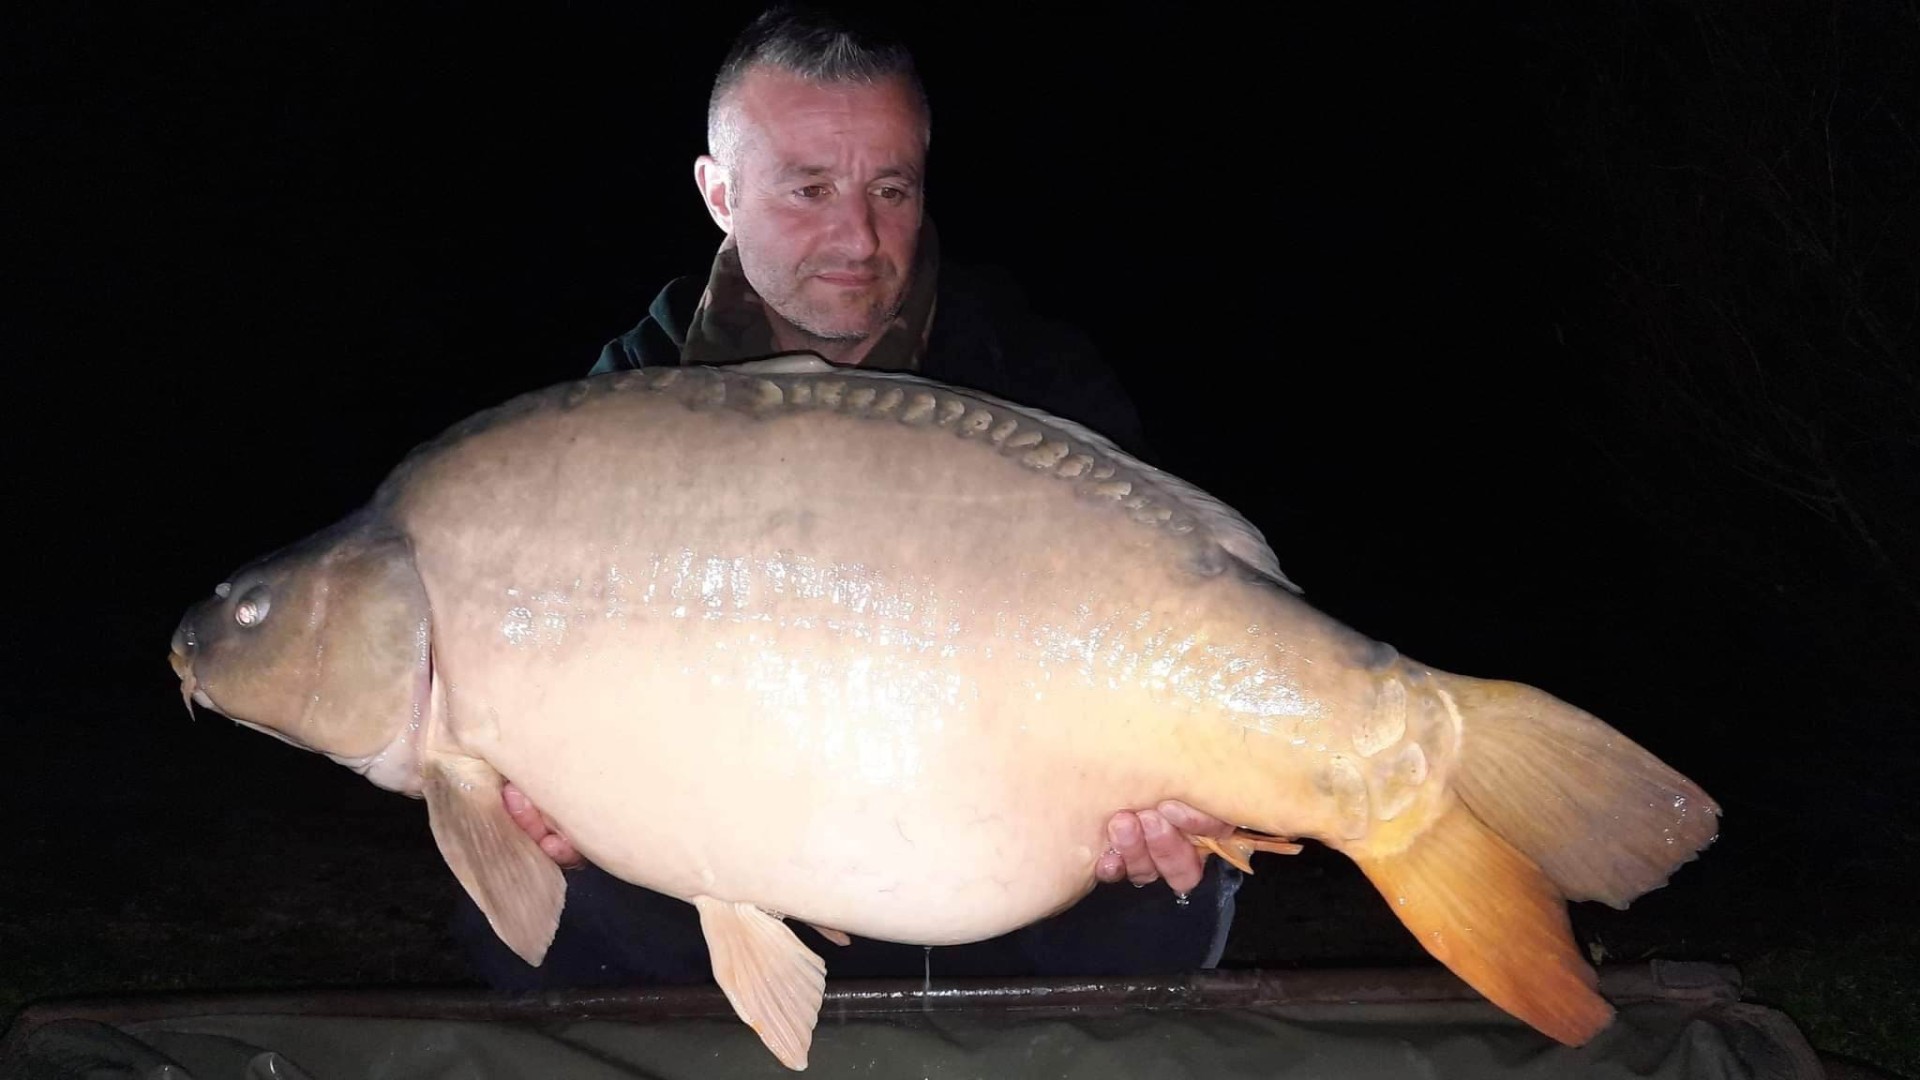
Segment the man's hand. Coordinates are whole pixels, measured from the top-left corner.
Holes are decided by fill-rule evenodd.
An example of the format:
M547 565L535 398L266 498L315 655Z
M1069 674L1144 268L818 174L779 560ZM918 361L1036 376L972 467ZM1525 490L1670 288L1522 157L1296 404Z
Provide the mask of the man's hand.
M1235 827L1178 801L1165 801L1153 810L1117 812L1108 823L1110 847L1096 864L1096 875L1102 882L1116 882L1124 878L1140 887L1162 878L1178 894L1184 895L1195 889L1203 877L1202 852L1191 843L1189 836L1209 836L1223 842L1235 833Z
M585 860L567 839L551 827L537 807L509 780L502 789L503 803L510 816L540 846L541 850L563 869L573 869L585 865Z

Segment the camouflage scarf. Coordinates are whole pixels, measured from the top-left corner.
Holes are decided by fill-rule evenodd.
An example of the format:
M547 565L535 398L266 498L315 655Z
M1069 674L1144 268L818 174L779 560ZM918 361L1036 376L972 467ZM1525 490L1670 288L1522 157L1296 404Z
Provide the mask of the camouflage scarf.
M779 352L764 303L743 273L733 236L728 235L717 252L706 288L691 320L681 355L681 364L728 363L767 356ZM933 320L939 256L937 239L930 218L924 218L907 294L897 316L867 340L857 362L863 368L882 370L917 370Z

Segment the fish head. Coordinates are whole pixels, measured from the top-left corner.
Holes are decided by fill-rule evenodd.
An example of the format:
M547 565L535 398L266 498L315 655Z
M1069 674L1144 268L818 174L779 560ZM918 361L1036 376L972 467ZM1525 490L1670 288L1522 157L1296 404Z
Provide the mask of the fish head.
M431 686L431 621L425 592L405 538L396 531L351 520L236 570L206 598L188 608L173 635L169 660L190 710L195 702L242 724L364 771L367 762L425 722Z

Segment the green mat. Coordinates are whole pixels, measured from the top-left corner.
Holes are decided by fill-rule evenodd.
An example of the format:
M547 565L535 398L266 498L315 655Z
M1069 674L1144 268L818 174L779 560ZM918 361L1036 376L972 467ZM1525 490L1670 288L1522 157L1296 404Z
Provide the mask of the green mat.
M949 1078L1290 1077L1354 1080L1576 1078L1823 1080L1820 1061L1785 1015L1739 999L1737 973L1717 965L1657 963L1602 971L1602 991L1620 1010L1615 1024L1585 1048L1560 1047L1494 1009L1443 971L1206 972L1184 980L920 984L830 983L806 1076ZM130 999L38 1004L21 1013L0 1048L0 1075L25 1080L220 1080L224 1078L438 1080L462 1077L609 1080L788 1076L712 987L524 997L415 991Z

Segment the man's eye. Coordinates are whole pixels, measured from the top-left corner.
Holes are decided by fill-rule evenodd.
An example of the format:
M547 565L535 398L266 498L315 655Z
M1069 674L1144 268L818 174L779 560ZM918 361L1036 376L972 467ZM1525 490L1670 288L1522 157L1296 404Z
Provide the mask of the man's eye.
M804 199L816 199L824 197L828 190L826 185L815 184L802 187L796 191L796 195Z
M900 202L905 201L908 197L908 193L902 189L889 187L880 189L879 194L884 200L892 202Z

